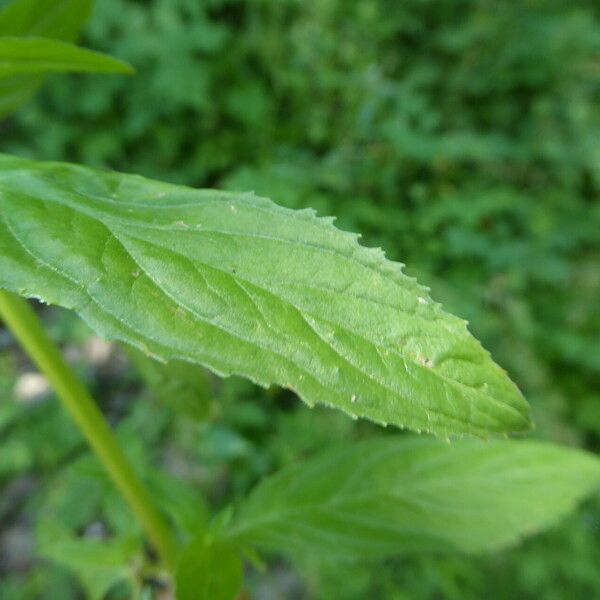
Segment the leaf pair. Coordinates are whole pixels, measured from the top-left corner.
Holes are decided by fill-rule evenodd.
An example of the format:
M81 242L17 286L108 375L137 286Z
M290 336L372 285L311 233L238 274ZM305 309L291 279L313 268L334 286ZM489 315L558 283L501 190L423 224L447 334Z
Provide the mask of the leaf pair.
M217 598L227 600L234 598L238 588L221 588L222 595L212 595L207 591L219 580L231 582L230 573L239 571L239 559L232 554L231 543L244 548L274 551L297 557L308 556L322 560L381 557L411 551L459 551L471 553L495 550L509 545L554 523L600 483L600 461L584 452L532 441L497 441L488 443L462 439L450 445L428 438L388 437L359 442L329 451L308 461L287 468L261 482L228 523L218 531L221 540L210 545L197 542L181 555L180 583L185 592L181 598ZM188 595L193 588L198 596Z
M0 287L74 309L104 337L122 340L157 358L200 363L221 374L239 373L263 385L280 384L296 391L310 405L321 401L353 415L442 435L471 434L483 436L528 428L528 408L515 386L467 331L464 322L444 313L423 289L380 253L358 246L356 236L336 230L330 220L316 218L311 211L289 211L252 195L197 190L65 164L36 162L0 155ZM212 598L216 564L238 573L240 561L233 550L226 550L227 561L214 555L223 544L329 556L380 556L401 550L436 549L475 551L500 547L551 523L599 483L599 463L587 454L533 442L480 442L460 440L451 446L429 439L388 438L357 443L285 470L262 483L212 542L202 539L182 556L181 578L197 572L196 585Z
M379 253L359 246L356 237L336 230L330 220L316 218L311 211L290 212L254 195L193 190L130 176L62 164L42 163L0 156L0 287L77 310L102 336L121 340L164 360L180 359L202 364L221 374L239 373L263 385L278 384L297 391L307 403L323 402L356 416L436 433L486 435L528 428L528 408L516 388L468 333L463 322L442 312L425 291ZM203 538L183 553L179 572L183 589L205 590L204 597L215 597L214 586L232 596L234 589L218 582L237 582L241 567L234 546L323 555L328 557L379 556L403 550L423 549L477 551L500 547L553 522L599 483L598 461L584 453L532 442L480 442L460 440L451 446L429 439L386 438L357 443L284 470L262 483L210 543Z
M0 13L0 117L16 108L33 94L41 82L44 74L52 72L94 72L127 74L133 72L132 68L124 62L103 54L78 47L71 42L75 40L90 11L90 2L86 0L13 0Z

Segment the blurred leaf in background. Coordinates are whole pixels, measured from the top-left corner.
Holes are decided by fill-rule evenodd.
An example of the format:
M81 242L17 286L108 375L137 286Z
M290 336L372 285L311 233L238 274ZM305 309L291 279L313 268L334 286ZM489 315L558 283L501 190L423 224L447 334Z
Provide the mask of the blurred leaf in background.
M0 3L0 36L34 38L46 38L68 42L74 42L79 35L82 27L89 17L92 4L91 0L5 0ZM41 74L16 74L11 76L0 78L0 117L10 113L31 98L44 79Z

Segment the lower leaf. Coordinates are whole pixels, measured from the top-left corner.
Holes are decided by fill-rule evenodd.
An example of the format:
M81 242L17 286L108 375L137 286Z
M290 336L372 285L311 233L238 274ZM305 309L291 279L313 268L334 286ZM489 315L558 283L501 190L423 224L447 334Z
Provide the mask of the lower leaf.
M583 451L530 441L498 441L486 443L464 439L450 445L431 439L385 438L359 442L327 452L309 461L286 468L260 483L228 525L228 536L244 544L294 554L308 553L325 558L346 557L371 557L416 550L453 550L476 552L501 548L551 525L600 483L600 461Z

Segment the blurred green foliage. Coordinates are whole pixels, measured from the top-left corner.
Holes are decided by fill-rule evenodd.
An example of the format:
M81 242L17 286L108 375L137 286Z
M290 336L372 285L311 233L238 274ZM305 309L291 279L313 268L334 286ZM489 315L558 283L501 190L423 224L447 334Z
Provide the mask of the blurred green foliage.
M104 0L97 2L83 42L133 63L137 77L57 76L46 84L41 94L13 118L0 122L0 150L43 159L66 159L198 186L257 191L291 207L313 206L322 214L338 215L341 228L362 232L365 245L379 245L434 289L434 297L471 322L471 328L518 383L534 407L538 436L600 450L600 22L600 6L596 0L458 0ZM149 379L132 371L118 384L81 363L80 370L105 401L105 410L140 447L138 454L179 474L189 489L204 491L213 507L221 507L270 470L331 441L371 431L367 424L356 424L325 411L299 411L287 392L263 392L237 380L225 381L218 389L219 418L213 423L189 422L147 398L143 412L131 409L137 396L148 396L140 382ZM512 551L476 559L461 557L408 557L376 565L341 566L304 565L301 579L282 563L274 562L266 573L251 572L252 598L354 599L359 598L590 598L600 595L600 503L595 499L559 528ZM64 488L59 481L86 456L81 441L49 401L26 407L10 398L19 363L11 346L8 351L0 364L0 521L31 522L36 504L52 508L49 498ZM74 583L65 570L34 560L22 573L3 577L0 598L71 598ZM66 344L78 344L84 336L64 313L52 310L47 318ZM18 508L3 499L24 480L36 491ZM133 535L115 515L104 518L119 541ZM104 509L92 507L82 523L59 522L75 531ZM167 390L188 389L190 378L182 373L182 381ZM155 372L154 397L164 383ZM207 384L193 383L201 389L206 404Z

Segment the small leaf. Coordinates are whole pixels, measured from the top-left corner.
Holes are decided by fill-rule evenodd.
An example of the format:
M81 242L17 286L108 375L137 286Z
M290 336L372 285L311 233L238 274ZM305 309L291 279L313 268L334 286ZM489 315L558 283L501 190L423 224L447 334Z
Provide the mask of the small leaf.
M28 35L74 41L82 25L89 18L92 0L12 0L0 12L0 36L21 36Z
M37 554L70 570L82 583L90 600L100 600L106 596L107 592L117 584L131 580L131 565L138 561L141 548L138 540L130 537L118 537L103 541L79 538L73 535L62 525L55 521L43 520L37 529Z
M30 99L37 90L41 82L40 76L16 76L8 78L0 78L0 117L10 113L17 108Z
M65 164L36 162L0 155L0 287L76 310L102 337L124 341L165 362L174 359L202 364L221 375L240 374L263 386L277 384L297 392L309 405L320 402L373 421L433 432L438 435L467 434L479 436L525 430L530 426L528 406L516 387L468 331L465 322L442 311L428 296L427 290L402 273L400 265L387 261L381 251L360 247L356 235L336 230L331 219L317 218L312 210L292 211L250 194L199 190Z
M132 67L124 62L104 54L75 46L76 45L48 38L24 37L0 37L0 78L26 74L42 74L52 72L96 72L129 74L133 73Z
M239 591L242 583L242 565L239 557L228 543L220 541L208 541L203 538L193 542L182 551L178 561L176 573L176 600L233 600Z
M181 361L171 361L167 363L158 363L135 348L129 346L125 348L127 356L142 377L146 386L163 402L179 413L189 418L200 422L208 420L215 415L216 409L208 373L197 365Z
M175 529L188 541L207 529L209 518L209 509L203 497L197 488L192 484L171 474L157 470L153 470L151 465L147 465L147 471L146 482L157 504L175 525Z
M372 557L414 550L457 550L475 552L500 548L549 526L572 509L578 501L600 484L600 461L586 452L530 441L498 441L486 443L473 440L460 440L450 445L431 439L389 437L361 442L325 453L311 460L284 469L259 484L227 527L231 538L251 546L296 554L309 554L324 557Z
M89 16L91 5L91 0L14 0L6 5L0 12L0 36L32 36L59 39L69 42L75 41L83 24ZM0 117L10 113L24 103L36 92L43 80L43 76L37 75L19 75L0 79Z

